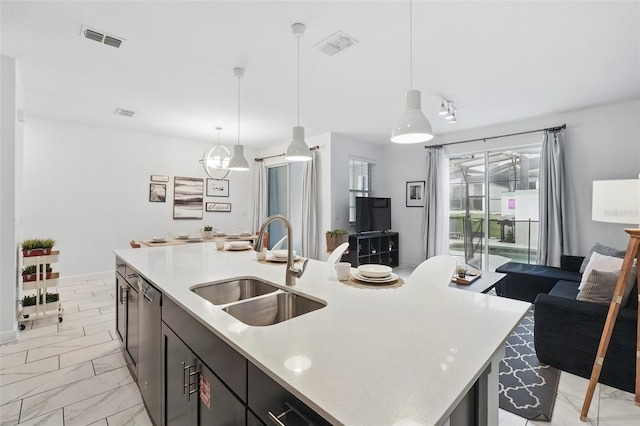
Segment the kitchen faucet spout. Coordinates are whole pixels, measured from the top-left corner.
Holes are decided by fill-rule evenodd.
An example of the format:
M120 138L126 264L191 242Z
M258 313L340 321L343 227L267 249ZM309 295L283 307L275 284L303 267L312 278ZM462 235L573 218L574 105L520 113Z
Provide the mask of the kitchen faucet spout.
M264 233L268 225L275 220L280 220L285 224L287 231L287 260L285 282L287 286L295 286L295 280L303 275L307 265L308 259L305 259L301 268L294 267L293 252L292 248L293 244L292 228L288 219L281 215L272 215L265 220L261 226L257 240L254 246L254 251L261 251L263 248Z

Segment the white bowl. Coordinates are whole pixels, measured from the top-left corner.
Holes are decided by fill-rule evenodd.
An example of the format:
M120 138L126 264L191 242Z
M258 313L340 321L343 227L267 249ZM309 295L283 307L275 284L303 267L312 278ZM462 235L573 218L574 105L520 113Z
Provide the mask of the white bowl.
M288 255L288 250L280 249L282 250L272 250L271 253L274 257L279 258L286 258ZM294 259L296 255L296 251L294 249L292 252L292 256Z
M360 274L365 277L372 278L383 278L388 276L392 273L392 268L388 266L375 264L365 264L367 265L362 265L357 268Z
M177 235L179 239L186 239L190 236L189 235L188 233L178 233L178 235Z
M166 238L162 237L155 237L151 239L153 240L151 241L160 243L162 242L166 242Z
M229 243L232 248L240 248L249 247L249 243L246 241L231 241Z
M251 233L249 232L244 231L246 232L241 232L240 236L241 235L243 237L251 236Z

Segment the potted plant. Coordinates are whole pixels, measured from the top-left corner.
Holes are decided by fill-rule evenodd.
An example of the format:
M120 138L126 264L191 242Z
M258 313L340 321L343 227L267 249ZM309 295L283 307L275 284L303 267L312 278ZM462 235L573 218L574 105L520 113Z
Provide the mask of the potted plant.
M30 295L25 295L20 302L23 306L22 311L22 315L26 317L30 314L37 312L38 305L42 305L44 301L44 311L48 311L58 309L59 295L58 293L46 293L46 298L43 299L43 295L42 293L38 295L34 294Z
M348 231L341 229L334 229L336 230L326 232L326 240L327 252L330 253L342 244L348 241Z
M457 276L464 279L467 273L467 269L465 266L461 265L460 265L456 267L456 272Z
M37 265L31 265L26 267L22 270L22 274L23 282L27 282L36 281L37 277ZM49 263L45 265L47 266L41 264L39 269L40 273L40 277L41 281L46 275L46 279L57 278L58 273L53 273ZM43 274L44 270L47 272Z
M24 258L25 257L39 256L46 255L51 255L51 250L55 244L55 240L51 239L25 239L21 244Z
M214 237L214 234L213 227L209 225L205 225L203 228L203 232L202 233L205 238L210 239Z

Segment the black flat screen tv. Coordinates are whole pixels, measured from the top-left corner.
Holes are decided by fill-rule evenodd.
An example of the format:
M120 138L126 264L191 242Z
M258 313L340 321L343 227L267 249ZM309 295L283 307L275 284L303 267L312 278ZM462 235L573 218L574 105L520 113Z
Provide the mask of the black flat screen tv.
M386 231L391 229L391 198L369 197L356 197L356 218L355 227L357 233L380 231Z

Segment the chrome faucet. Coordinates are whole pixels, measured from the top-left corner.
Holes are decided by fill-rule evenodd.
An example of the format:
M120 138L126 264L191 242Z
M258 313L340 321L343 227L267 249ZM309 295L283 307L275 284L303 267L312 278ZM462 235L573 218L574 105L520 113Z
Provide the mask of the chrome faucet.
M292 249L293 245L292 228L290 223L287 218L281 215L272 215L265 220L260 229L257 241L255 242L254 249L256 251L261 251L263 248L263 239L265 230L269 223L275 220L280 220L285 224L287 231L287 241L288 250L285 281L287 286L295 286L295 279L302 276L307 266L308 259L305 259L302 265L302 268L296 268L294 265Z

